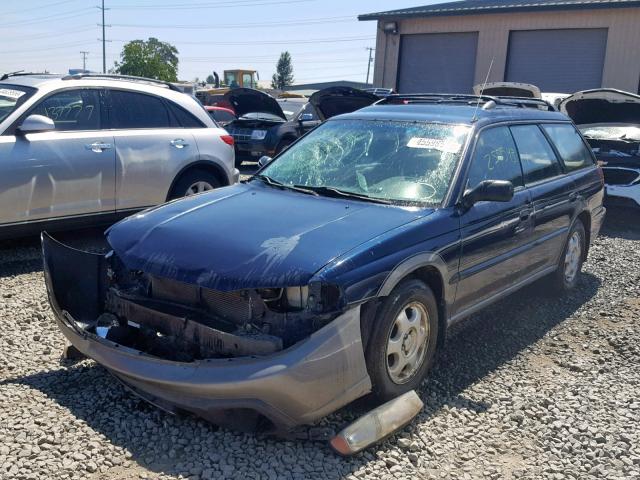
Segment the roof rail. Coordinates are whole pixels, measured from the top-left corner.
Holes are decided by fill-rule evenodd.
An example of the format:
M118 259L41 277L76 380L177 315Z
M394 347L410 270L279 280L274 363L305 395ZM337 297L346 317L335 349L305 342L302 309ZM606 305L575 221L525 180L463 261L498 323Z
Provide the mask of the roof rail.
M556 109L549 103L542 99L523 97L492 96L488 95L458 94L425 93L421 94L392 94L375 103L379 105L386 104L432 103L442 104L453 103L473 105L493 102L498 106L506 106L520 108L533 108L544 109L548 111L556 111Z
M169 82L150 78L136 76L115 74L89 73L79 73L77 74L69 75L62 77L62 80L77 80L87 78L102 78L115 80L132 81L136 81L144 83L160 85L167 87L171 90L183 93L177 87Z
M6 80L7 79L11 77L20 76L41 75L58 75L58 74L46 72L25 72L21 70L21 71L10 72L2 74L2 76L0 76L0 81Z

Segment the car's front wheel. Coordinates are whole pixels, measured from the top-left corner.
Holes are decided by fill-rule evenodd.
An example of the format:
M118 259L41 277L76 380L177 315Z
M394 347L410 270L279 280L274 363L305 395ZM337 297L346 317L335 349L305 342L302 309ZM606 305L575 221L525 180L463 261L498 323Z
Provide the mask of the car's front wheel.
M169 200L193 195L215 189L221 186L220 182L214 174L206 170L196 168L183 174L175 184L169 196Z
M432 364L437 346L438 328L438 312L436 299L430 288L420 280L410 278L400 283L383 302L375 319L366 351L366 360L368 372L372 382L372 391L377 400L386 401L418 387Z

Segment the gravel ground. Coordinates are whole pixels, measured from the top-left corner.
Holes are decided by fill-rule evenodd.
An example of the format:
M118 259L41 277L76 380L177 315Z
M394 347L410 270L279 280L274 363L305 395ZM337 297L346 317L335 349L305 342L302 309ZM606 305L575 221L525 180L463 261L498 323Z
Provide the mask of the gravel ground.
M634 212L610 213L603 234L594 244L578 290L567 298L552 298L542 281L495 305L469 321L451 338L420 393L427 407L409 427L377 447L351 459L337 458L323 442L276 440L222 430L192 417L170 417L130 395L103 369L89 360L73 363L59 359L65 341L55 327L45 294L37 239L0 243L0 479L262 478L266 479L331 478L432 478L623 479L640 478L640 332L637 325L640 312L640 216ZM355 406L330 416L323 424L336 429L357 415Z

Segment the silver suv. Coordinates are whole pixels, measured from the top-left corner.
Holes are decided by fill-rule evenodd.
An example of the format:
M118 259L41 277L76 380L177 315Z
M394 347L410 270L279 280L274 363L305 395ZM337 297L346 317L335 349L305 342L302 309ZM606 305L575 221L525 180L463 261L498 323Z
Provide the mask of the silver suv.
M180 92L170 84L151 80L109 75L83 75L69 76L29 74L0 77L0 237L14 236L59 227L87 226L99 223L108 223L142 209L173 199L238 182L239 171L234 168L233 138L217 126L197 100Z

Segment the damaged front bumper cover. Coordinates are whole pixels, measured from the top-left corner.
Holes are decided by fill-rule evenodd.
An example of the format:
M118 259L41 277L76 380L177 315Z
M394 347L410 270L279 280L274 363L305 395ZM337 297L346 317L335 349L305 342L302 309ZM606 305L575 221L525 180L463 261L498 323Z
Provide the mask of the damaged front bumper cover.
M81 352L106 368L136 394L159 407L169 411L187 411L220 425L244 429L255 428L259 418L266 418L268 427L278 431L290 430L299 425L310 424L369 392L372 385L366 369L360 330L360 307L351 308L304 339L284 350L266 355L251 355L228 358L208 358L185 362L166 360L120 344L89 331L84 327L102 313L101 299L106 291L108 278L107 256L77 250L59 243L45 233L42 238L46 284L50 302L58 325L65 337Z

